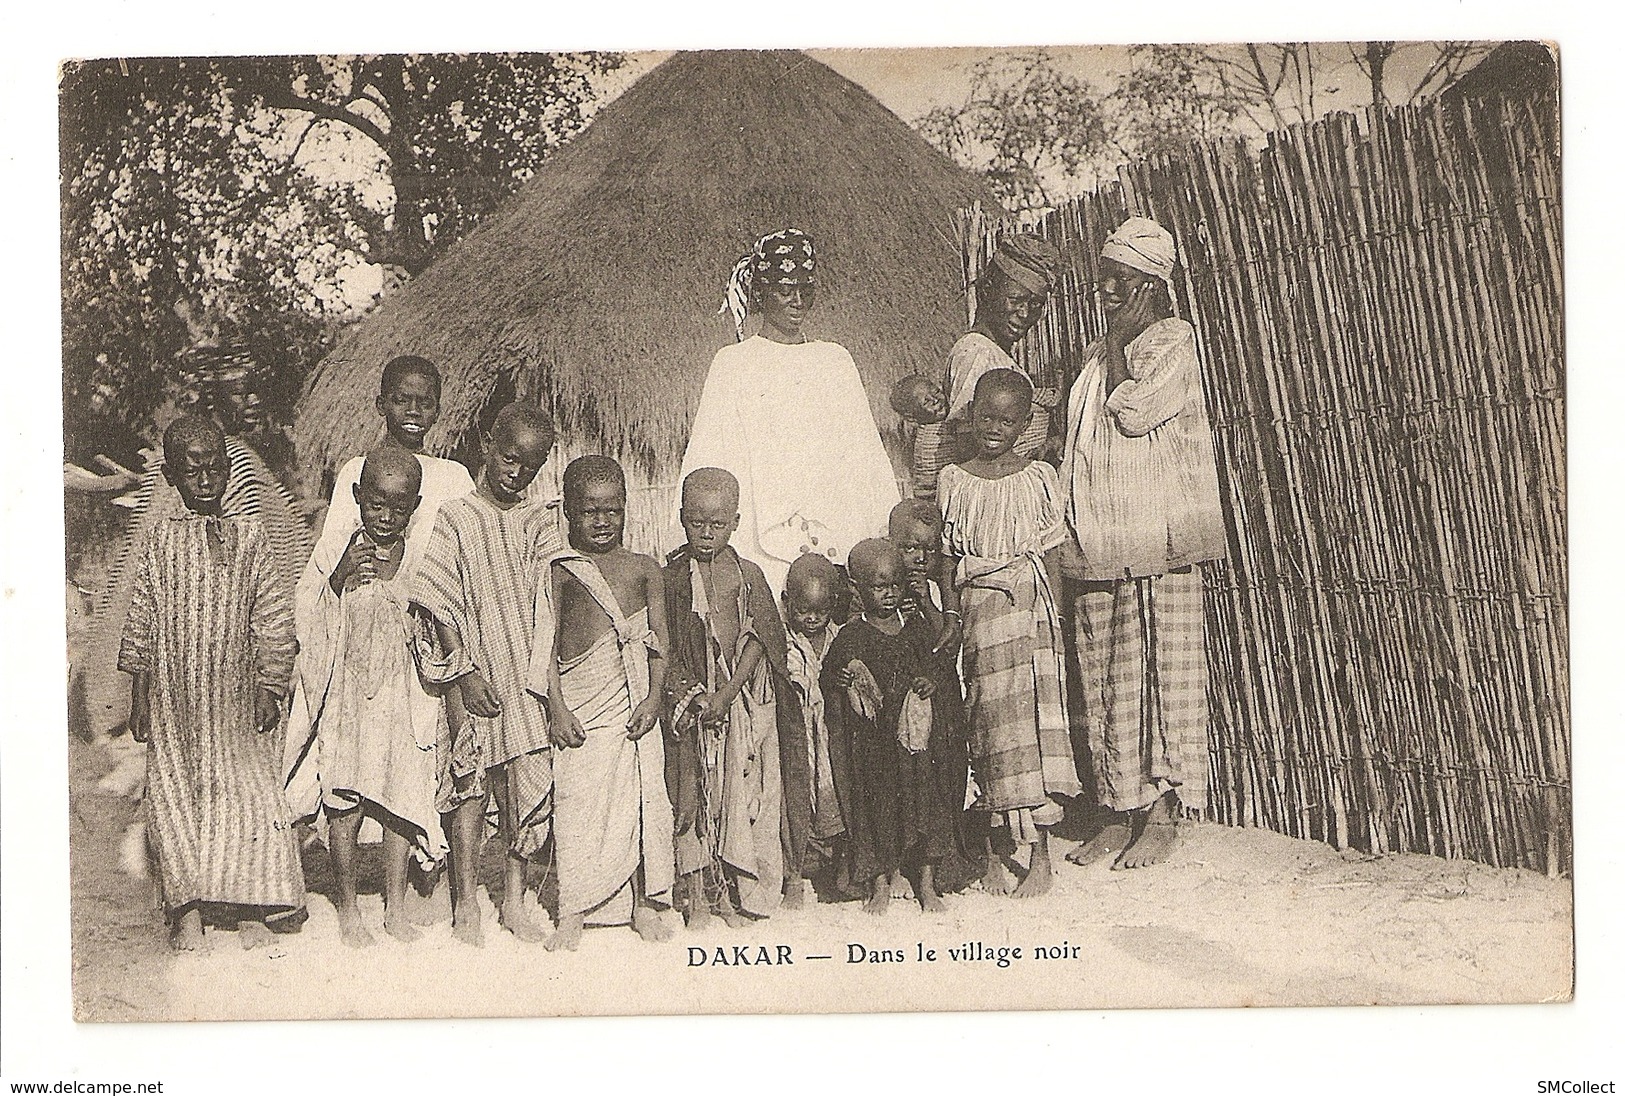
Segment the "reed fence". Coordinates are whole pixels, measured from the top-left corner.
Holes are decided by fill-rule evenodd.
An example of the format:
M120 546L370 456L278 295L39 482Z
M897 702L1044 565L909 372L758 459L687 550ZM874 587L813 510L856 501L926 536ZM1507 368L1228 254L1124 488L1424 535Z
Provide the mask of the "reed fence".
M1562 873L1571 863L1562 253L1559 150L1547 103L1494 100L1444 103L1357 120L1344 114L1275 134L1259 153L1225 141L1123 168L1117 179L1047 215L1036 229L1063 249L1067 268L1043 323L1020 349L1028 368L1070 385L1088 343L1105 329L1096 289L1100 244L1130 211L1154 217L1179 241L1178 310L1197 327L1229 529L1229 558L1205 569L1214 818L1375 852L1413 851ZM967 286L991 250L1000 227L974 208L959 216Z

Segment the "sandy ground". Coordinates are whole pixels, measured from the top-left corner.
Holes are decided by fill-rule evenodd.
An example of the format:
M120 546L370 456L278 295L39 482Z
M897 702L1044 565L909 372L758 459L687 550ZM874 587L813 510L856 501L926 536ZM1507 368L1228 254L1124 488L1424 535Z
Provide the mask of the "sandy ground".
M578 953L557 955L498 931L487 904L487 945L478 951L452 940L448 924L430 925L411 946L381 936L381 899L364 895L363 914L381 943L357 952L340 944L332 902L313 892L306 926L262 951L244 952L229 931L210 930L208 955L172 956L162 941L150 885L119 870L116 846L132 806L94 787L107 762L98 751L73 742L71 799L75 1002L79 1020L137 1020L535 1015L625 1013L940 1010L1548 1001L1568 999L1572 984L1572 891L1568 880L1422 856L1371 857L1255 830L1194 825L1170 864L1132 873L1062 865L1051 894L1022 902L973 892L947 897L948 912L927 916L911 903L895 902L885 918L865 916L857 903L821 904L737 929L682 930L664 944L645 944L624 928L590 929ZM317 890L324 890L325 857L316 845L307 865ZM1008 964L965 956L966 944L989 954L1005 948ZM898 961L872 962L875 953L893 953Z

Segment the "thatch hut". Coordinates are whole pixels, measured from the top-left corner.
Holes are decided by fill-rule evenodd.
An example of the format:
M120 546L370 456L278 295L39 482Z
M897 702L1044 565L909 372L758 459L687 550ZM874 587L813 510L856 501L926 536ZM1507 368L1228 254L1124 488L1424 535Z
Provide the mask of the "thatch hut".
M601 450L621 458L636 486L629 507L629 542L656 549L703 379L715 351L734 337L730 319L717 313L730 266L757 236L789 223L813 233L819 248L821 297L808 326L810 336L838 341L855 355L882 430L895 442L895 416L885 408L891 383L907 371L938 371L967 319L954 212L975 200L994 205L983 183L944 157L867 92L801 52L681 52L660 65L601 111L589 128L545 162L519 192L464 240L350 331L317 369L297 412L296 438L309 483L376 440L375 386L381 364L397 353L419 353L439 363L447 377L442 420L427 442L435 453L469 453L482 419L515 394L547 403L561 426L561 444L536 490L549 490L568 455Z

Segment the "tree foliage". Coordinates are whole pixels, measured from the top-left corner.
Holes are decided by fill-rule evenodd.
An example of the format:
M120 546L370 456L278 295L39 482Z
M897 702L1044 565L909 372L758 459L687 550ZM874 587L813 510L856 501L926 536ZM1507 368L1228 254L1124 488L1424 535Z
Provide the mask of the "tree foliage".
M1058 187L1092 180L1094 169L1109 146L1109 132L1099 98L1089 83L1061 70L1046 50L1023 51L978 63L972 70L968 95L959 103L936 107L915 122L921 133L956 160L982 170L999 199L1018 212L1053 206Z
M69 414L89 406L138 431L164 397L181 353L196 343L200 329L223 341L248 343L271 372L283 377L314 353L339 305L331 292L346 256L359 247L365 215L344 185L320 183L303 173L288 170L249 134L246 120L215 62L166 59L71 63L64 68L60 92L64 401Z
M1212 76L1204 48L1184 45L1131 47L1129 69L1120 76L1106 101L1116 150L1127 160L1162 153L1177 154L1193 141L1204 141L1235 134L1248 109L1241 96Z
M552 149L583 126L597 94L591 81L621 65L619 54L145 59L69 63L60 86L64 396L69 430L85 408L137 432L146 430L183 353L203 340L246 345L263 370L259 381L269 416L283 418L336 324L354 314L341 282L346 271L374 261L418 271L512 191Z
M376 152L375 172L390 194L388 225L369 237L369 259L418 273L437 250L462 236L533 171L546 155L586 124L595 95L593 81L622 66L623 56L613 53L539 54L369 55L349 57L287 57L233 61L227 73L238 88L299 127L294 154L313 132L334 127L365 140Z
M1190 143L1235 135L1256 142L1272 131L1319 118L1329 110L1409 103L1441 92L1491 49L1485 43L1351 43L1280 43L1201 46L1162 44L1131 47L1127 65L1104 91L1066 70L1056 53L1041 49L978 63L971 71L971 90L963 99L933 108L914 123L927 138L965 166L984 173L1003 201L1018 214L1050 206L1060 197L1089 186L1124 161L1160 153L1178 154Z

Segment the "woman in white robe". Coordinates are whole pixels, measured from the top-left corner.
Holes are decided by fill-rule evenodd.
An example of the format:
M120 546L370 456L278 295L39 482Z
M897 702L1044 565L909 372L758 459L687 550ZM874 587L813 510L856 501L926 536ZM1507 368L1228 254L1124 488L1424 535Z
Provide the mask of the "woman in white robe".
M839 344L807 339L802 325L816 298L812 239L789 227L763 238L735 267L724 308L733 313L739 341L718 351L704 385L679 480L700 467L719 467L731 472L740 482L740 522L731 544L740 555L761 567L775 595L782 592L789 565L803 553L816 553L842 565L854 543L884 533L889 512L900 497L895 475L851 355ZM761 317L760 333L746 339L743 326L748 312Z

